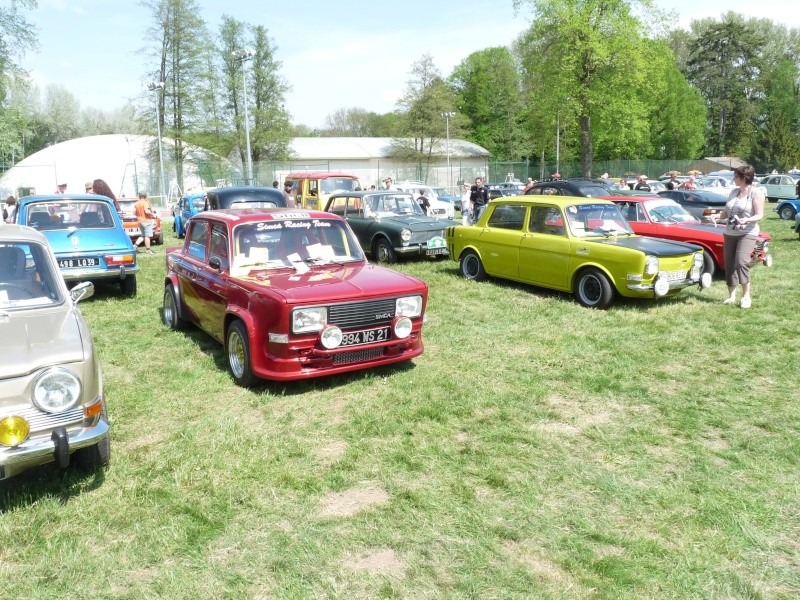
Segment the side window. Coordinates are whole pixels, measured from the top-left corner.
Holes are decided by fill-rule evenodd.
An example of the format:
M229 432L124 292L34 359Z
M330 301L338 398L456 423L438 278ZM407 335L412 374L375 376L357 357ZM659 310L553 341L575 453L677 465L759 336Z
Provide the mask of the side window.
M514 230L521 230L523 226L524 222L526 207L523 205L501 205L496 206L489 218L487 225L491 227Z
M541 191L542 195L560 195L560 192L557 188L544 186L546 187L541 187Z
M211 242L211 250L210 257L217 257L220 261L222 270L227 270L229 267L228 240L226 229L221 225L214 225L212 229Z
M533 187L525 194L528 195L541 195L542 193L542 188L540 187Z
M353 216L355 217L360 216L361 202L361 197L351 197L347 199L348 205L347 210L348 216Z
M318 196L318 181L316 180L309 180L308 183L308 191L309 195L314 196Z
M328 208L328 212L341 216L345 216L345 209L347 202L347 198L343 197L337 197L332 200Z
M565 230L564 221L560 211L557 207L534 206L531 210L529 225L529 230L534 233L540 233L550 235L557 235L561 236L565 235Z
M192 225L191 231L187 242L188 246L188 252L193 258L206 262L206 247L208 239L208 223L204 221L195 221Z

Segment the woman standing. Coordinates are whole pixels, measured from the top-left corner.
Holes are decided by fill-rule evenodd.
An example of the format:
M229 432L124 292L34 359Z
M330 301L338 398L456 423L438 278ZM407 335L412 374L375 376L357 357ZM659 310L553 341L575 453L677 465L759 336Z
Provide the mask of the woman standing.
M462 225L471 225L471 191L470 186L466 181L463 185L462 194L461 207Z
M734 184L738 186L731 193L725 208L719 216L720 219L725 219L727 224L724 236L724 259L726 279L729 295L724 301L724 304L735 304L736 289L738 285L742 286L741 308L751 308L750 267L751 258L759 231L758 223L763 217L764 195L762 191L752 186L755 174L753 167L745 165L734 169Z

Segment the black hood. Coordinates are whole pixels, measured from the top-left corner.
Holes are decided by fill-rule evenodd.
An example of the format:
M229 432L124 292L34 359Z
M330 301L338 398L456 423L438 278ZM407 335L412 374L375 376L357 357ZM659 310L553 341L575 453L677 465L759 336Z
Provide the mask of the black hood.
M630 237L611 237L604 239L593 239L598 243L604 243L639 250L646 254L658 257L677 256L699 251L701 247L694 244L653 238L644 236L632 236Z

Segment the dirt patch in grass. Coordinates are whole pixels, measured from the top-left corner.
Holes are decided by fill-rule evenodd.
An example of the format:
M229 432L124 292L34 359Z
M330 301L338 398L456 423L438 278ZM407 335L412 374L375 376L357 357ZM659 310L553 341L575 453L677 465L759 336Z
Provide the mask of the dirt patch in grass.
M344 454L348 446L347 442L343 440L335 440L323 446L316 448L315 453L317 462L324 466L329 466L339 461Z
M359 571L364 571L375 576L385 576L400 577L404 574L405 566L403 562L392 549L388 548L377 549L357 556L346 559L343 564L348 569Z
M319 518L342 517L352 516L364 510L383 504L388 501L389 497L388 493L376 484L365 484L346 491L328 494L320 502L316 516Z
M533 575L546 580L557 582L570 588L574 582L572 575L555 562L549 560L542 556L535 549L524 543L509 543L504 545L504 549L513 561L527 568Z

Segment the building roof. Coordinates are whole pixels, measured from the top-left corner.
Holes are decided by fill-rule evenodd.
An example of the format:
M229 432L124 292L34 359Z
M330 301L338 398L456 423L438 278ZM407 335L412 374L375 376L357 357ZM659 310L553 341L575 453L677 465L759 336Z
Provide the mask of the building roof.
M291 148L295 158L300 160L373 159L388 158L392 145L396 138L386 137L299 137L292 139ZM450 138L449 143L450 156L462 158L472 157L485 158L490 156L490 152L476 144L463 140ZM434 149L437 154L443 155L447 154L447 140L436 139Z

